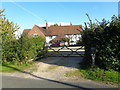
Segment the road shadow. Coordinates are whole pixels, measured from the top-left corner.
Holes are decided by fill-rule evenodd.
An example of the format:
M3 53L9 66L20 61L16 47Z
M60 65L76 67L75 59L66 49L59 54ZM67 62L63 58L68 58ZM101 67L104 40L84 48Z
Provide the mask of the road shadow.
M42 77L37 76L29 72L19 70L19 69L6 65L3 64L3 66L10 68L11 68L20 72L23 73L27 74L39 79L47 80L48 81L57 83L69 86L76 88L78 88L84 90L91 90L93 89L86 88L76 85L75 85L68 83L58 81L54 80L47 79Z

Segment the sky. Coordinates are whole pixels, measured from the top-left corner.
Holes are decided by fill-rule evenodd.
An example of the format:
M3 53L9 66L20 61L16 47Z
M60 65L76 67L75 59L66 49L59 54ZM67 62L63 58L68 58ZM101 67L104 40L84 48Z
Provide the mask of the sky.
M100 21L104 18L107 20L111 20L111 17L114 15L118 16L118 2L1 2L0 4L2 9L6 9L4 13L9 21L12 21L17 24L21 27L18 31L17 34L21 34L24 29L31 29L34 25L45 26L45 20L47 20L48 24L51 25L57 23L63 25L70 25L70 21L73 25L83 25L84 27L84 22L88 22L88 19L86 15L84 14L88 13L90 17L93 21L94 23L95 19L98 19Z

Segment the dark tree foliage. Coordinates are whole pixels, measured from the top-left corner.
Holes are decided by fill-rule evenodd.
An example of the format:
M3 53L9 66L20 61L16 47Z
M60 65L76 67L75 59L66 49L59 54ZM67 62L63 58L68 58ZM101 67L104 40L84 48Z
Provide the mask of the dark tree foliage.
M117 70L119 69L119 65L120 49L120 22L116 19L115 18L117 17L113 16L115 17L112 17L112 21L111 21L109 26L106 26L102 32L99 31L101 31L99 27L96 31L95 41L97 42L96 45L97 52L96 55L96 65L97 65L102 68L107 69L112 69Z
M120 68L119 66L120 48L120 23L116 16L113 16L111 22L109 22L104 19L103 18L102 22L99 22L95 25L92 24L92 21L90 21L89 25L91 26L87 27L87 24L85 30L83 32L82 39L85 46L85 53L84 62L85 66L87 63L87 66L91 66L92 61L91 54L91 49L89 48L94 47L96 47L96 51L95 64L97 66L104 69L111 69L118 70Z

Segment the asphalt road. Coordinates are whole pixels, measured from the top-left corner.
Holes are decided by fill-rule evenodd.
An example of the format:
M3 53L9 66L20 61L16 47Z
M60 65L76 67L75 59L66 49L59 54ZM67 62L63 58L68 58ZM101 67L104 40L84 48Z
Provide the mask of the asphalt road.
M94 90L91 88L112 88L116 90L116 89L118 90L118 87L109 87L109 85L107 86L103 84L100 84L92 82L79 82L79 84L75 83L77 84L73 83L75 84L63 82L53 80L45 79L38 79L24 78L9 76L2 76L2 88L78 88L84 90L84 89L87 90L85 89L90 90Z
M78 88L85 89L85 88L78 86L77 86L70 84L61 82L53 81L51 79L51 81L40 79L39 80L35 79L31 79L21 78L9 76L2 76L2 88Z

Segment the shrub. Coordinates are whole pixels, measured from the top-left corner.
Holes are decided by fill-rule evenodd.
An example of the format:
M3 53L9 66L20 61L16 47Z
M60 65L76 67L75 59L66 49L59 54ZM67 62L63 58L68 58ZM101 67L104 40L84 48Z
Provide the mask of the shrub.
M45 39L40 36L34 37L27 37L26 35L22 35L20 39L18 40L19 42L19 51L16 53L19 55L19 59L20 61L25 63L29 62L30 59L36 59L38 57L42 57L43 56L43 52L44 44Z
M15 23L11 22L7 19L5 18L7 17L0 17L0 28L1 36L3 37L0 37L0 44L2 43L2 61L3 63L6 62L4 63L9 62L15 62L19 64L26 63L27 63L32 59L37 59L35 58L43 56L43 51L45 39L39 36L37 37L28 37L25 35L23 35L19 38L17 40L14 33L19 29L19 26L14 24ZM0 9L0 13L1 15L1 11ZM2 42L1 42L1 38L2 38ZM1 52L1 47L0 50Z
M89 65L87 66L91 66L92 61L91 54L91 49L89 48L94 47L96 47L96 56L95 60L96 62L95 64L101 68L106 69L110 69L119 70L120 66L119 65L120 61L119 63L120 52L119 49L120 51L119 45L120 47L120 23L118 19L114 16L113 18L112 16L112 21L108 23L104 18L103 21L105 22L100 23L98 26L93 28L92 26L88 28L86 27L84 31L83 30L83 34L82 36L83 42L85 46L85 51L84 64Z
M118 21L114 22L114 25L112 21L110 24L110 26L106 27L102 33L98 33L96 30L96 39L97 37L96 41L97 39L96 48L97 49L96 56L96 65L100 66L102 68L107 69L111 69L118 70L119 68L119 64L120 50L119 52L120 47L119 49L120 43L119 45L120 39L120 22L116 22Z

